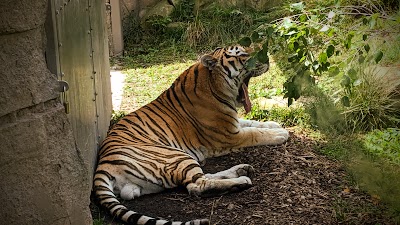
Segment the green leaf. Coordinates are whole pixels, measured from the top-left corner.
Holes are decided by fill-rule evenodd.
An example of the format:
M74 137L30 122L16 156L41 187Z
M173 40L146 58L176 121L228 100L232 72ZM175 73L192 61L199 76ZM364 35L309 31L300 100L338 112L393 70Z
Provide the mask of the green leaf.
M288 101L288 107L293 104L293 98L290 98L289 96Z
M354 38L354 33L352 32L350 32L347 37L344 43L345 47L348 49L351 47L352 41L353 36Z
M292 30L285 34L286 36L290 36L297 33L297 31L296 30Z
M295 3L290 5L290 9L293 10L302 11L304 9L304 5L303 2L297 2L299 3Z
M319 56L319 62L324 63L326 63L328 58L327 53L326 52L322 52Z
M259 51L256 56L258 61L264 64L267 64L265 63L269 62L268 52L267 54L267 52L262 50L263 51Z
M349 77L353 80L355 80L357 77L357 71L355 69L351 68L352 69L349 69L347 73Z
M326 51L327 57L329 58L333 55L335 51L335 47L333 45L329 45Z
M293 24L291 20L292 19L286 18L285 18L283 22L283 27L286 29L288 29L292 27L293 25Z
M257 42L259 38L259 36L258 32L253 32L251 36L251 40L254 42Z
M340 72L340 71L339 67L335 66L331 66L333 67L330 67L328 71L330 76L335 76L339 74Z
M251 45L252 41L250 38L251 37L244 37L238 42L241 46L245 47L249 47Z
M374 29L377 22L377 18L378 19L380 15L379 13L376 13L372 15L369 22L370 29Z
M363 55L359 55L358 61L360 64L364 62L365 60L365 56Z
M379 63L381 60L383 56L383 52L381 51L379 51L379 52L375 54L374 58L376 63Z
M335 34L335 30L333 29L329 29L329 31L327 35L330 37L331 37Z
M267 40L265 43L264 41L264 44L262 46L262 51L268 52L269 46L269 44Z
M367 25L369 21L365 16L362 21L364 25Z
M256 67L256 63L257 59L255 57L251 57L250 59L246 61L246 68L249 70L254 69Z
M365 47L364 48L367 53L369 52L370 48L371 47L367 44L363 46Z
M293 42L293 50L296 51L297 51L298 48L299 50L299 46L300 46L298 42L294 41L296 42Z
M344 75L342 81L341 80L341 85L344 87L350 87L351 81L349 76Z
M302 14L299 18L300 22L305 22L309 19L308 18L306 14Z
M368 37L368 35L367 34L363 34L363 41L366 41Z
M349 97L348 96L344 96L341 98L341 102L344 106L349 107L350 105Z
M274 30L274 28L272 27L268 27L266 31L269 36L271 36L273 34Z

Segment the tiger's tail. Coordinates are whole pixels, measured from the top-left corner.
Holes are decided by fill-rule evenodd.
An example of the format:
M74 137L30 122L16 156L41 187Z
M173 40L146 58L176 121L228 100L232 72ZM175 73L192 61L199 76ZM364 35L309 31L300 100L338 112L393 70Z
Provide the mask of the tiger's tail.
M110 213L118 219L130 225L209 225L209 219L198 219L186 222L175 222L159 219L153 218L128 209L117 199L113 191L113 188L111 184L112 176L104 171L100 172L99 171L95 173L94 182L94 190L96 198L100 201L101 206L105 207Z

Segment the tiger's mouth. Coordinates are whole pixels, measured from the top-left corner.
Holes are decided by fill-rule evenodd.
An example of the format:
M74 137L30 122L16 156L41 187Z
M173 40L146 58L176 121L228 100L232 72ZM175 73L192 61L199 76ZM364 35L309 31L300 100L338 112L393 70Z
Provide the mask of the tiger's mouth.
M250 112L252 107L252 105L249 97L248 90L248 86L250 79L253 76L247 76L244 80L240 88L239 89L239 94L237 100L239 102L243 104L246 114Z
M239 93L237 98L237 102L243 104L245 111L246 114L250 112L252 107L252 105L249 97L248 88L250 78L259 76L268 71L269 67L269 63L265 64L258 64L256 70L249 71L243 81L243 82L239 88Z

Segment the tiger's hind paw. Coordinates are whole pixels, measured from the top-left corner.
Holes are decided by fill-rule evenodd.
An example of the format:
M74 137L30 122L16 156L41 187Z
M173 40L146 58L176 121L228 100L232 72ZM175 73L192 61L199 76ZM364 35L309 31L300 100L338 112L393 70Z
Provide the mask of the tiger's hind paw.
M228 170L234 171L236 173L237 177L245 176L249 177L253 177L254 173L254 169L251 165L247 164L241 164L234 166Z

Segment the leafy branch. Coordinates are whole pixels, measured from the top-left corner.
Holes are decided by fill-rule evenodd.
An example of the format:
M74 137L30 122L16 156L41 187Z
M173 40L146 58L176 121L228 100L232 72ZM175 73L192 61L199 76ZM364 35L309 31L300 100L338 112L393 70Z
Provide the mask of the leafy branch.
M276 20L271 23L261 25L250 36L242 38L238 43L244 46L248 46L252 45L256 48L247 66L254 67L255 61L266 62L268 59L268 54L283 54L292 68L297 72L284 83L284 97L288 99L288 106L302 96L309 87L315 84L316 77L326 73L332 76L340 76L344 94L341 99L343 106L351 106L347 95L351 94L352 87L357 84L356 69L352 68L353 62L357 62L361 64L368 62L379 63L383 56L383 52L378 50L375 54L370 52L371 48L367 42L368 38L372 31L364 30L355 31L353 30L347 30L340 26L347 17L346 16L356 13L362 16L361 22L372 30L381 24L383 19L388 18L386 14L375 13L370 9L365 6L341 7L340 6L320 8L307 11L303 3L301 2L290 5L290 10L296 14ZM335 56L344 55L348 59L344 62L335 62ZM360 36L363 40L358 40Z

